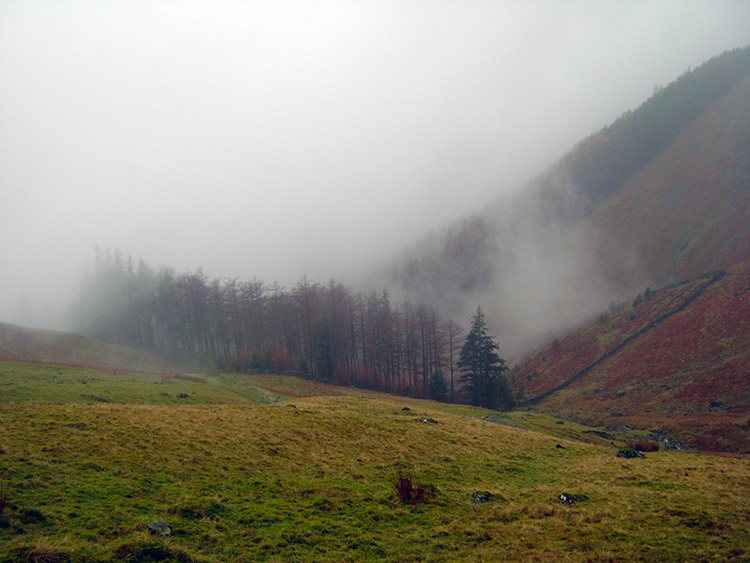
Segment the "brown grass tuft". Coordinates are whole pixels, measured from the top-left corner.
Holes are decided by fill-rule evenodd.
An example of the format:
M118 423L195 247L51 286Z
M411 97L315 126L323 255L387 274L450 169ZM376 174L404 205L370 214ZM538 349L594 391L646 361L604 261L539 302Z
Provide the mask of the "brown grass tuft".
M392 480L392 485L400 501L404 504L417 504L425 502L435 496L436 492L434 487L416 482L410 473L399 470L396 475Z
M67 563L72 561L71 555L68 553L51 545L46 538L43 538L33 547L20 548L14 551L22 560L31 563Z
M636 439L628 441L626 445L638 451L643 452L654 452L659 450L659 444L655 441L644 439Z

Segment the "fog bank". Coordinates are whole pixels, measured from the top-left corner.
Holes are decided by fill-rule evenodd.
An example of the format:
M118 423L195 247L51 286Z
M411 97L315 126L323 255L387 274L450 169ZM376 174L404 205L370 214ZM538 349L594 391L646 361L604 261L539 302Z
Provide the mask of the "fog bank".
M0 320L41 327L65 328L65 307L74 297L83 268L95 246L118 248L155 266L166 265L181 271L201 267L213 277L259 278L291 285L303 274L321 282L331 277L366 288L381 264L424 233L472 212L502 194L511 194L581 139L645 100L654 89L723 50L750 43L750 4L741 1L579 2L297 2L3 2L0 11Z

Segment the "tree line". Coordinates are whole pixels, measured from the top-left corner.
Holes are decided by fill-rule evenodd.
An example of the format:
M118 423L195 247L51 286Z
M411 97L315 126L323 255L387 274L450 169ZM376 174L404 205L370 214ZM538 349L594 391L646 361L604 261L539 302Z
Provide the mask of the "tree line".
M224 369L240 371L255 370L274 373L296 373L319 380L445 401L467 401L488 406L508 403L480 400L464 365L460 365L459 353L463 345L460 326L423 304L394 303L387 291L358 293L334 280L322 285L303 277L289 290L276 283L269 285L259 280L211 279L200 270L178 274L168 267L156 270L117 251L95 250L93 265L82 279L80 294L72 309L76 330L87 336L109 342L178 353L199 354L216 358Z

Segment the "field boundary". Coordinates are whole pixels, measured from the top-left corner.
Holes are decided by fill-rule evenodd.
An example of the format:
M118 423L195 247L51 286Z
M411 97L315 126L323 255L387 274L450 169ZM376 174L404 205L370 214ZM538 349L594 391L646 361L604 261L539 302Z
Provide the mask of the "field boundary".
M709 273L709 279L699 287L680 304L673 308L663 313L629 336L623 339L623 341L577 372L571 377L554 387L534 397L523 402L520 406L532 406L537 404L542 400L555 393L565 388L608 359L618 353L625 347L641 336L657 326L667 319L684 310L709 287L726 275L726 270L723 269Z

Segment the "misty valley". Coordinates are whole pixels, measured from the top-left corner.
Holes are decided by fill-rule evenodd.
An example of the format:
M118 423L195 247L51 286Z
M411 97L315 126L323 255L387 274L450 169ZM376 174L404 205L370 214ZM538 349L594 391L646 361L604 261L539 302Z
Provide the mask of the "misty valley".
M0 563L439 561L750 561L750 46L725 51L688 71L580 142L533 179L419 238L399 240L401 250L340 280L302 275L286 285L199 267L180 271L168 263L151 263L115 245L96 247L65 310L69 331L0 318ZM310 163L279 158L294 145L268 135L276 165L305 177ZM274 206L259 189L241 221L251 222ZM323 95L308 100L303 119L313 121L331 100ZM207 213L191 230L220 230L223 222ZM258 32L256 58L279 57ZM227 256L241 246L218 246L206 235L205 246ZM318 242L312 235L293 250L305 257ZM188 195L173 200L175 213L192 205ZM268 234L269 253L290 251ZM394 91L408 94L413 68ZM161 173L158 165L133 158L133 165ZM302 203L325 198L322 192L297 195ZM330 220L311 206L321 232ZM241 115L245 127L260 127L257 116ZM349 248L343 235L330 253ZM211 179L230 182L235 170ZM350 91L335 100L346 109ZM347 128L331 123L332 136ZM266 76L285 73L281 63ZM399 149L399 159L419 158ZM341 212L341 224L357 220ZM291 213L280 224L298 221Z

